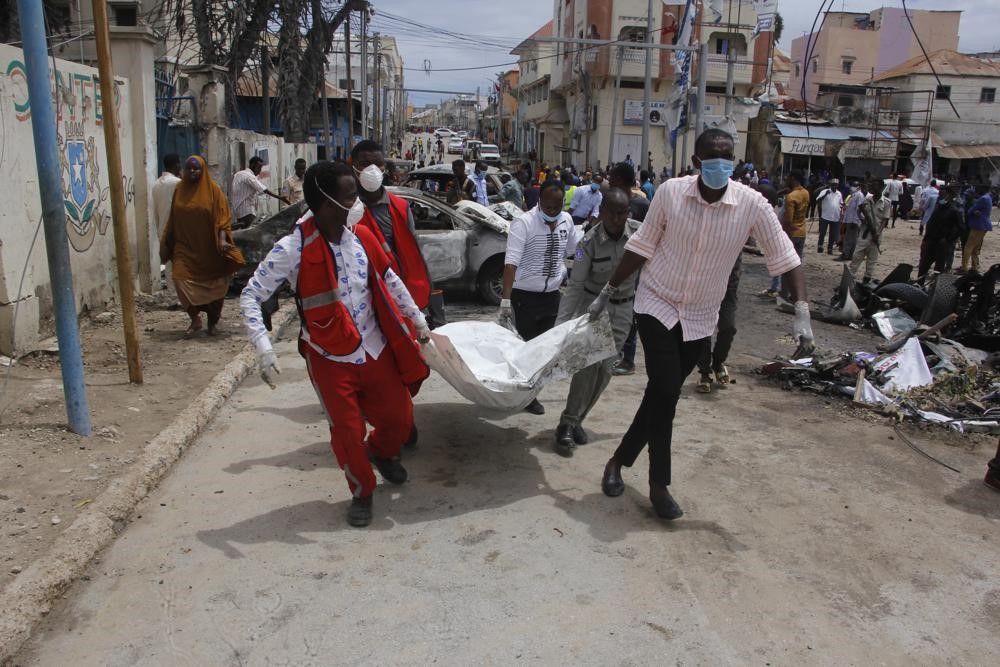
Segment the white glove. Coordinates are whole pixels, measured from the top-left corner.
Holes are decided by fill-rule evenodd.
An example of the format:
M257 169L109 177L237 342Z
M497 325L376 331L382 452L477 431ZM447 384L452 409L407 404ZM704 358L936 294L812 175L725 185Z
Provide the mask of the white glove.
M276 388L275 381L275 376L280 373L280 368L278 364L276 353L272 350L258 354L258 366L261 379L269 386L272 390Z
M498 323L506 329L517 332L514 323L514 315L510 299L502 299L499 307L497 319Z
M429 343L431 339L431 331L427 324L423 323L416 327L416 338L418 342L422 345Z
M795 314L792 333L793 337L798 343L794 358L799 358L810 355L815 349L813 332L811 326L811 318L808 303L804 301L798 301L794 303L795 310Z
M589 321L593 321L597 320L607 307L612 294L617 291L617 288L612 288L608 282L602 289L598 295L587 309Z

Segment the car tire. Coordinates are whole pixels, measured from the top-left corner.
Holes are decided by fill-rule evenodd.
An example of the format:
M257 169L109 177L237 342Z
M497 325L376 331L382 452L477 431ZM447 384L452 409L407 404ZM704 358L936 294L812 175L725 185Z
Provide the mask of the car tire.
M905 283L893 283L877 289L875 293L879 298L897 300L903 303L903 310L913 317L919 317L928 304L929 300L928 294L921 288L917 286Z
M935 324L955 311L958 303L958 291L955 284L958 276L943 273L936 276L934 286L929 290L927 303L921 315L920 323L930 326Z
M503 256L496 256L486 261L481 267L477 276L476 290L482 301L489 305L500 306L502 285L504 267L503 262Z

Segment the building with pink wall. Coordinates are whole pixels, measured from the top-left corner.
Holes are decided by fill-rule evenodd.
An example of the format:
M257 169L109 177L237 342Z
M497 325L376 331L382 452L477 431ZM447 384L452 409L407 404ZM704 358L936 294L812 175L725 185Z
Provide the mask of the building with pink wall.
M794 39L791 50L792 67L789 93L791 97L828 107L856 106L864 95L866 82L920 54L920 47L901 7L883 7L867 13L845 12L828 12L817 32ZM954 50L958 49L960 10L913 10L909 12L916 31L928 53L943 49ZM807 45L812 56L806 60Z

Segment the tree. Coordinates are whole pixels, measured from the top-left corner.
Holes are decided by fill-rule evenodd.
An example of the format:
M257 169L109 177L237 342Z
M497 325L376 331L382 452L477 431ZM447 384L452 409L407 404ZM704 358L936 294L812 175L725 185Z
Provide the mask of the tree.
M306 141L311 124L310 119L325 81L326 59L331 49L336 24L344 15L345 3L353 10L367 5L356 0L341 2L325 0L159 0L147 15L147 22L167 32L165 43L179 54L190 50L196 63L221 66L227 70L226 84L231 116L236 117L236 95L238 82L249 80L261 83L262 47L266 47L277 70L277 112L289 141ZM177 64L193 64L174 54L169 54Z
M783 32L784 25L783 18L780 13L776 13L774 21L773 35L774 39L773 40L776 45L779 42Z

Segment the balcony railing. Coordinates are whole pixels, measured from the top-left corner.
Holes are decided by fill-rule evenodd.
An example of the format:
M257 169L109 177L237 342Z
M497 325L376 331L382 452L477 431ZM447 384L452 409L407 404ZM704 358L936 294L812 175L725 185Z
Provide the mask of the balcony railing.
M708 56L708 80L714 82L725 82L727 79L727 73L729 65L726 55L720 54L714 54ZM744 56L735 58L733 64L734 78L734 82L738 84L750 84L752 79L753 63L752 59Z

